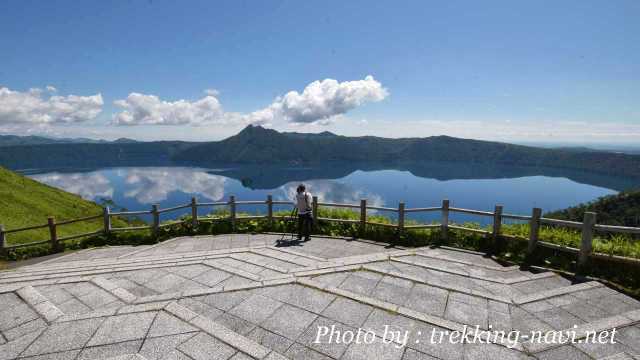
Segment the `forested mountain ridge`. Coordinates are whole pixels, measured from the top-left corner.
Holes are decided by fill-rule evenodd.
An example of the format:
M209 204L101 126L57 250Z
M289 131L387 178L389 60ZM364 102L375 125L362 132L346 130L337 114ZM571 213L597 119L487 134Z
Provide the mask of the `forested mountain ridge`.
M369 136L355 137L341 136L329 133L313 134L283 133L257 126L249 126L236 135L218 142L201 143L176 154L173 159L177 161L199 163L229 162L234 163L276 163L280 162L303 163L334 161L414 162L431 161L444 161L554 167L585 170L622 176L640 177L640 156L596 151L581 152L550 149L496 142L457 138L446 136L435 136L424 138L409 138L393 139Z
M88 139L86 138L51 138L39 136L34 136L0 135L0 147L10 146L31 145L56 144L68 144L73 143L77 144L82 143L97 143L101 144L108 143L133 143L138 141L126 138L120 138L113 141Z
M612 152L563 150L442 136L394 139L370 136L352 137L342 136L327 132L311 134L280 132L258 126L249 126L235 135L220 141L198 143L175 141L133 142L41 144L2 147L0 151L0 165L15 169L63 166L109 166L175 164L206 165L223 163L244 164L287 164L291 165L336 162L419 163L424 162L456 162L561 168L579 170L640 179L640 156Z
M14 146L0 147L0 165L12 169L75 167L102 167L106 166L163 165L170 163L175 154L193 145L193 143L174 141L159 141L157 142L122 142L100 143L64 143Z

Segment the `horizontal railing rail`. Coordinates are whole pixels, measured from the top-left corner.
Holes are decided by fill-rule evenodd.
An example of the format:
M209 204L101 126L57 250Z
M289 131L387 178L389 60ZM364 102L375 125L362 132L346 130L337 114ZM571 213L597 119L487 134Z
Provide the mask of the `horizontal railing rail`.
M531 215L524 215L503 213L501 205L496 205L493 211L488 211L451 207L448 200L443 200L441 206L406 208L402 201L397 207L387 207L367 204L367 199L362 199L359 204L328 202L319 202L315 195L312 200L312 211L314 222L331 222L358 225L362 231L368 226L376 226L394 229L398 232L422 229L439 229L441 238L446 241L449 230L470 232L492 237L497 251L503 245L501 241L514 239L527 241L527 258L530 258L538 246L578 254L578 267L583 269L590 257L600 258L615 257L615 261L624 261L640 265L640 259L596 253L592 251L594 233L621 234L640 235L640 228L600 224L596 224L596 213L586 212L582 222L541 217L542 209L534 208ZM109 207L105 207L102 214L56 222L54 217L49 217L47 224L11 229L6 229L0 224L0 255L10 250L49 243L54 252L61 249L60 243L69 240L114 232L151 230L153 234L158 234L159 229L189 222L195 229L199 222L229 221L234 232L237 222L253 220L266 220L271 224L276 220L291 219L291 215L274 214L274 205L293 205L293 201L281 200L274 200L270 194L266 200L237 201L234 196L230 196L229 201L199 202L193 197L190 203L161 209L155 203L150 210L112 212ZM581 240L579 248L539 241L540 227L543 225L581 230ZM450 223L450 213L456 213L493 218L492 231ZM98 230L77 234L70 234L60 237L57 231L59 226L95 220L103 218L103 225ZM49 239L19 244L8 244L7 239L10 234L35 230L49 228ZM345 208L359 210L359 218L353 219L318 217L319 206ZM504 220L526 221L529 225L529 233L527 238L504 234L500 231ZM112 227L113 217L125 217L151 214L152 220L150 224L121 227ZM412 223L406 224L406 214L427 212L441 212L440 221L429 224ZM189 209L192 216L160 223L160 214L184 209ZM237 206L266 206L266 215L250 215L238 214ZM392 212L397 214L391 223L376 221L368 216L370 211ZM229 210L217 216L198 216L198 210L204 207L217 207L225 206ZM634 242L639 239L632 236Z
M409 208L404 210L405 213L422 212L426 212L441 211L442 209L442 207L426 207L424 208Z
M151 226L146 225L144 226L136 226L126 227L114 228L110 228L109 232L129 231L144 230L152 229L151 228Z
M540 218L540 222L543 224L562 226L566 227L579 229L583 227L583 223L579 222L547 218Z
M373 210L383 211L396 212L398 211L398 208L383 207L377 206L367 206L366 209Z
M358 204L349 204L333 203L323 202L319 202L318 205L321 206L331 207L350 208L360 208L360 205Z
M20 228L13 229L9 230L4 230L3 233L6 234L21 232L38 229L43 228L45 228L49 226L48 224L43 224L45 225L38 225Z
M190 208L191 206L191 204L187 204L185 205L176 206L172 207L163 209L160 209L159 208L158 213L163 213L170 212L183 209Z
M235 204L240 205L262 205L268 203L265 201L236 201Z
M636 234L640 234L640 228L632 227L619 226L609 225L596 224L595 227L596 230L602 232L617 233Z
M102 215L93 215L95 216L91 216L80 218L74 219L57 222L56 225L61 226L59 225L63 225L75 223L79 222L88 221L94 220L102 218Z
M210 202L208 203L197 203L197 206L199 207L203 207L220 206L224 206L228 205L228 202Z
M502 218L506 219L521 220L525 221L529 221L533 218L530 216L523 215L509 214L502 214Z
M483 211L468 209L451 207L448 209L453 212L463 213L467 214L485 216L493 217L494 216L494 212Z
M47 240L43 240L26 243L11 245L5 246L4 249L6 250L10 250L27 247L40 245L47 244L51 242L48 238Z
M110 213L110 216L130 216L147 215L152 213L152 211L126 211L122 212L114 212Z

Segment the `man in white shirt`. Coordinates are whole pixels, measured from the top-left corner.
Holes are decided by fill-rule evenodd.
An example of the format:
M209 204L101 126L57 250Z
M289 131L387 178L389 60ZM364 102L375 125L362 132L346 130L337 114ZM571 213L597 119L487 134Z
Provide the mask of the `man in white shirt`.
M302 240L303 235L306 242L310 239L310 235L312 223L312 198L311 194L307 192L304 184L300 184L297 188L296 193L295 204L298 214L298 240Z

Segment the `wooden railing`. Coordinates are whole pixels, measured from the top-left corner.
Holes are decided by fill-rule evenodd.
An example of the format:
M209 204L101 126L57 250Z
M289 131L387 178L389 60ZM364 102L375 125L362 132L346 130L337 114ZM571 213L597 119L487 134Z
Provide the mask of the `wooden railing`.
M369 206L366 199L362 199L359 204L349 204L321 202L314 195L312 203L314 221L325 221L358 224L362 231L367 225L393 228L400 232L417 229L440 229L442 240L446 240L450 230L467 231L493 237L495 250L499 251L504 244L505 239L516 239L528 241L527 256L533 255L537 247L545 247L577 254L577 267L582 268L587 264L589 257L600 257L640 265L640 259L594 253L592 249L594 232L609 233L640 234L640 228L596 224L596 214L592 212L585 212L583 222L569 221L542 217L541 208L533 208L531 215L520 215L504 213L501 205L496 205L493 212L453 207L449 206L449 200L443 200L441 205L436 207L406 208L404 202L400 202L397 207ZM123 231L148 230L157 235L161 228L189 221L195 229L199 222L229 221L234 232L238 222L257 219L266 219L271 225L274 220L289 217L274 215L274 205L294 205L289 201L276 201L268 194L266 201L237 201L234 196L230 196L228 201L216 202L197 202L196 198L192 198L190 203L160 210L157 204L152 205L152 210L112 212L108 206L103 209L103 214L81 218L56 222L54 217L49 217L47 224L7 230L0 224L0 252L5 255L7 251L19 248L50 243L53 252L60 251L60 242L100 234ZM540 225L566 227L582 231L580 249L539 241ZM492 218L492 227L491 231L466 227L449 223L450 213L458 213ZM57 227L78 222L95 220L103 218L103 227L97 231L62 237L57 237ZM7 238L9 234L37 229L48 228L50 236L47 240L11 245L7 245ZM360 219L342 219L318 217L318 206L348 208L360 211ZM528 239L508 235L501 233L501 227L505 219L523 221L528 221L530 228ZM149 225L112 228L112 217L139 216L151 214L152 220ZM440 212L440 223L405 225L406 213ZM397 223L383 223L369 221L368 210L397 213ZM166 213L183 209L191 209L191 218L184 220L177 220L160 223L160 215ZM222 217L198 217L198 208L215 208L221 206L229 208L229 215ZM238 207L247 205L266 205L266 215L238 216Z

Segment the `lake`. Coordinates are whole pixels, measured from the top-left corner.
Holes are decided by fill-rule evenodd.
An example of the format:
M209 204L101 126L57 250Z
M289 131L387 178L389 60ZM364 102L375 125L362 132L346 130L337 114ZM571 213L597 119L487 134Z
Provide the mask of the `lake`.
M334 164L318 167L230 166L215 168L187 167L124 167L91 169L31 170L22 172L34 179L103 204L109 203L114 209L149 210L153 203L165 208L187 203L193 195L201 202L225 201L233 194L237 200L264 200L270 193L276 201L292 199L297 184L304 182L313 195L317 195L321 201L359 204L361 198L368 198L368 203L375 206L396 207L403 200L407 207L439 206L444 198L450 199L451 206L492 211L495 204L502 204L506 213L530 214L533 207L540 207L545 211L557 210L620 191L633 185L632 180L572 171L502 166L488 166L484 164L439 163L388 167L382 165ZM474 221L486 224L490 219L459 214L454 214L452 221ZM425 221L436 220L437 214L412 214L408 218ZM238 211L265 213L265 206L241 206ZM190 210L163 214L163 219L176 218ZM201 215L211 210L202 209ZM278 209L291 209L287 205Z

